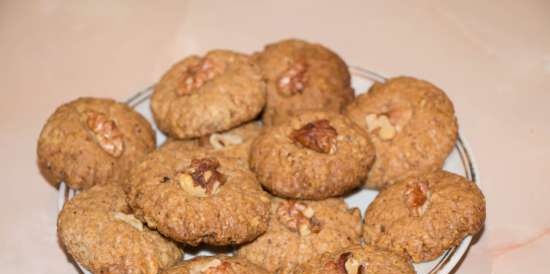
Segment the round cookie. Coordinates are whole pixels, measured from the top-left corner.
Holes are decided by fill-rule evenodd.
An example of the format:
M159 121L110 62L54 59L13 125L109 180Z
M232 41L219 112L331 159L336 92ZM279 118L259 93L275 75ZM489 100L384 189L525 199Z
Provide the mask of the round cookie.
M257 121L253 121L227 131L207 135L196 139L180 140L169 138L161 147L170 147L166 149L195 149L200 148L213 150L227 157L235 158L238 163L247 168L248 167L250 148L253 141L260 133L262 129L261 123Z
M191 260L186 261L162 273L164 274L270 274L266 270L246 260L239 258L220 255L215 256L204 256L196 257Z
M155 136L151 126L144 117L126 105L109 99L80 98L61 106L51 115L43 128L38 141L37 151L38 157L38 164L43 174L49 182L56 186L62 180L69 186L76 189L85 189L97 184L124 180L130 168L138 162L148 153L154 150L156 145Z
M361 235L361 217L358 208L349 209L343 200L338 198L332 198L320 201L306 201L286 200L278 198L273 198L271 210L271 218L268 231L253 242L243 246L238 250L237 255L263 267L272 273L285 274L297 265L304 263L314 257L327 252L333 252L351 245L359 244Z
M320 44L313 44L302 40L290 39L267 45L262 52L255 55L257 62L262 70L264 77L267 81L267 104L263 114L263 121L266 126L276 125L304 110L321 110L335 112L341 112L345 106L354 99L354 91L351 87L350 75L346 64L338 55Z
M312 259L306 263L297 267L293 270L292 274L381 274L385 273L398 274L414 274L416 273L411 263L406 258L388 251L367 245L364 246L356 245L331 253L327 253Z
M228 130L256 117L264 107L266 100L266 87L258 67L247 55L225 50L214 50L201 57L193 55L188 57L177 63L165 74L155 88L151 101L151 108L158 128L170 136L179 139L185 139L203 136L212 133Z
M389 186L379 194L366 210L364 225L364 240L368 243L405 255L409 255L415 262L429 261L438 257L446 250L459 244L468 235L476 234L481 228L485 219L485 203L484 196L476 185L463 177L444 171L437 171L432 173L419 176L413 176Z
M346 193L363 184L375 155L374 148L370 141L366 131L341 114L326 112L305 112L280 125L266 128L253 143L250 154L250 166L256 172L258 179L266 189L278 196L305 199L321 199L338 196Z
M163 237L155 231L150 230L132 215L124 193L119 185L114 184L96 185L82 192L65 204L59 216L58 223L58 233L61 243L72 257L84 267L94 273L100 273L123 274L127 273L146 274L155 274L173 265L182 258L182 251L173 243Z
M191 245L205 243L213 245L224 245L237 244L251 241L266 230L268 225L270 200L268 194L262 190L253 173L239 165L235 160L209 150L199 149L194 150L180 149L171 149L167 146L151 154L132 171L129 188L130 201L136 215L150 226L170 238Z
M443 91L428 82L409 77L398 77L387 80L384 84L375 83L368 92L357 97L355 101L346 108L345 114L358 124L368 130L376 150L376 160L369 174L366 186L373 188L381 188L398 180L412 175L416 175L440 169L455 144L457 139L458 127L452 103Z

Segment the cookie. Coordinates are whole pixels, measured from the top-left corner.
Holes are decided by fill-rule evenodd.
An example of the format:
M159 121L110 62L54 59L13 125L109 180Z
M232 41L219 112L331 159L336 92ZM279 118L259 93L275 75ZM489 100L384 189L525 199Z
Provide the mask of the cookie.
M163 237L155 231L150 230L132 215L124 193L119 185L111 184L95 186L82 192L65 204L59 216L58 223L58 233L61 243L72 257L84 267L94 273L100 273L123 274L127 273L146 274L155 274L171 266L181 259L182 252L177 245Z
M396 77L388 80L384 83L377 83L373 85L369 92L358 96L354 102L347 107L345 114L362 127L367 129L376 148L376 160L369 174L366 186L373 188L381 188L407 176L417 175L436 170L441 168L456 142L458 127L452 103L442 90L428 82L409 77Z
M194 138L230 129L255 118L264 107L266 100L266 86L258 66L246 55L226 50L214 50L201 57L193 55L188 57L177 63L165 74L156 86L151 99L151 109L158 128L171 137L182 139Z
M388 251L367 245L364 246L356 245L331 253L326 253L320 256L314 258L304 264L299 266L292 271L292 274L381 274L385 273L398 274L416 274L412 264L406 258Z
M266 128L253 143L250 154L250 166L256 173L259 180L265 188L276 195L285 197L305 199L321 199L338 196L346 193L363 184L375 155L374 148L370 141L366 131L341 114L326 112L305 112L280 125Z
M165 147L148 156L142 163L132 170L129 188L130 201L136 215L146 223L171 239L191 245L202 243L219 246L249 242L265 231L268 225L270 200L268 194L262 190L253 173L241 166L232 159L208 150L169 149Z
M476 185L465 178L445 171L438 171L420 176L413 176L388 187L379 194L366 210L364 225L364 240L368 243L411 257L414 262L428 261L437 258L446 250L459 244L468 235L474 235L482 228L485 218L485 203L484 196Z
M296 266L326 252L333 252L351 245L359 244L361 235L361 217L358 208L349 209L342 199L332 198L320 201L306 201L286 200L278 198L273 198L270 223L267 232L253 242L243 246L238 250L237 255L263 267L272 273L286 273Z
M142 159L148 153L155 149L156 144L154 130L144 117L126 105L109 99L80 98L61 106L51 115L43 128L38 141L37 151L38 157L38 164L43 174L54 186L63 181L69 186L76 189L85 189L97 184L120 181L125 178L130 168Z
M270 274L266 270L243 259L239 258L220 255L215 256L206 256L196 257L191 260L182 263L162 273L164 274Z
M172 147L170 149L195 149L200 148L213 150L225 156L233 158L244 167L248 168L250 148L253 141L260 133L262 129L261 123L257 121L253 121L227 131L208 135L199 138L186 140L180 140L169 138L161 147Z
M267 82L267 104L262 117L263 121L266 126L276 125L302 111L309 110L321 110L335 112L341 112L345 106L354 99L354 91L351 86L350 75L346 64L338 55L320 44L313 44L302 40L290 39L267 45L262 52L257 54L255 58L260 67Z

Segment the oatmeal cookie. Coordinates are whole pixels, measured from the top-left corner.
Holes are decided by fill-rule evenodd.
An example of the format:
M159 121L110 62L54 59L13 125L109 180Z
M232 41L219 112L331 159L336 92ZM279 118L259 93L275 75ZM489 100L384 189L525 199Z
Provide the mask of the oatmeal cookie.
M476 185L465 178L445 171L437 171L432 173L419 176L413 176L389 186L379 194L366 210L364 225L364 240L368 243L405 255L409 255L415 262L429 261L438 257L447 249L458 245L468 235L476 234L481 228L485 219L485 203L484 196Z
M341 114L326 112L305 112L280 125L266 128L253 143L250 154L250 166L256 173L263 186L276 195L285 197L315 200L338 196L348 192L363 184L375 155L374 148L370 141L366 131Z
M155 231L150 230L132 215L124 193L119 185L114 184L96 185L82 192L65 204L59 216L58 223L58 233L61 243L72 257L84 267L94 273L124 274L128 273L145 274L155 274L171 266L181 259L183 253L175 244L163 237Z
M60 181L64 181L68 186L78 189L85 189L97 184L120 181L125 178L130 168L142 159L148 153L154 150L156 144L154 130L144 117L126 105L109 99L81 98L60 106L50 117L44 126L40 135L37 148L38 164L43 174L53 185L57 185Z
M253 119L260 113L266 102L266 86L258 67L247 55L225 50L214 50L201 57L193 55L184 59L172 67L162 78L155 88L151 101L151 108L156 122L160 130L172 137L180 139L194 138L230 129Z
M369 92L357 97L355 101L347 107L345 114L359 125L367 129L376 148L376 160L369 174L366 186L373 188L381 188L407 176L416 175L436 170L442 167L446 158L452 150L457 138L458 127L452 103L442 90L428 82L409 77L396 77L388 80L381 84L377 83L373 85Z
M406 258L388 251L367 245L364 246L356 245L338 251L321 255L310 260L306 263L294 269L292 274L383 274L387 273L396 274L416 274L412 264Z
M276 125L304 110L321 110L335 112L341 112L345 106L354 99L354 91L351 87L350 75L346 64L338 55L320 44L313 44L302 40L290 39L267 45L261 53L256 54L255 58L260 67L267 82L267 104L263 114L263 120L266 126Z
M232 159L212 151L203 149L190 150L165 147L151 154L132 171L129 188L130 201L137 217L144 220L148 225L174 240L191 245L202 243L214 245L224 245L237 244L253 240L267 229L270 203L268 194L262 190L253 173L243 168Z
M183 262L177 266L173 267L162 274L270 274L266 270L246 260L239 258L220 255L215 256L206 256L196 257L191 260Z
M342 199L332 198L320 201L306 201L286 200L278 198L273 198L271 219L267 232L253 242L243 246L238 250L237 255L263 267L272 273L287 273L296 265L304 263L314 257L327 252L333 252L352 245L359 244L361 235L361 217L358 208L349 209Z

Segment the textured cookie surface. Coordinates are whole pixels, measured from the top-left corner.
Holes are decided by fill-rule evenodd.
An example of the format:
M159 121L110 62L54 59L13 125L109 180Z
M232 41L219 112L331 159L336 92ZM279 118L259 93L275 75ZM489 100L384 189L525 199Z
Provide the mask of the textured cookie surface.
M444 171L437 171L420 176L413 176L388 187L379 194L367 209L364 224L364 240L368 243L405 255L409 255L416 262L426 261L434 259L441 255L446 249L458 245L465 236L476 234L481 228L485 219L485 201L483 195L475 184L460 176Z
M352 245L359 244L361 232L361 217L358 208L348 209L343 199L332 198L321 201L303 201L285 200L278 198L273 198L271 219L268 231L253 242L243 246L238 250L237 255L263 267L272 273L287 273L295 266L305 262L318 255L328 252L333 252Z
M61 180L72 188L81 189L88 188L95 184L101 184L109 182L117 182L125 178L129 169L155 148L155 136L150 124L141 115L125 105L109 99L80 98L59 107L50 117L44 126L39 138L37 150L39 167L44 175L52 184L57 185Z
M383 274L387 273L396 274L415 274L413 266L406 258L388 251L367 245L364 246L356 245L338 251L321 255L310 260L306 263L294 269L292 274Z
M173 66L162 78L155 88L151 101L152 112L159 129L175 138L184 139L198 137L230 129L254 118L259 114L266 102L266 87L258 67L251 60L249 56L225 50L209 51L204 57L194 56L187 57Z
M164 272L163 274L270 274L266 270L246 260L239 258L219 255L217 256L206 256L196 257L191 260L183 262L180 264Z
M263 116L264 123L269 126L278 124L304 110L320 110L336 112L342 111L344 106L351 102L355 95L350 83L350 76L347 66L339 56L321 45L309 43L301 40L290 39L267 45L263 51L255 56L267 82L268 101Z
M443 91L428 82L409 77L396 77L382 84L377 83L372 86L369 92L358 96L354 102L347 107L346 114L359 125L367 129L376 148L376 160L370 172L366 185L375 188L380 188L411 175L416 175L440 169L456 142L458 127L452 103Z
M82 192L65 205L59 216L58 223L58 232L60 240L68 252L78 262L93 273L100 273L123 274L129 273L142 274L154 274L176 263L182 256L181 250L174 244L156 232L150 230L132 215L124 193L119 185L111 184L98 185Z
M161 233L177 241L193 245L204 243L215 245L223 245L236 244L251 241L267 229L270 203L267 193L262 190L254 175L230 158L225 157L210 150L197 150L175 149L169 145L151 154L133 170L130 182L130 200L137 216L146 221L149 226L157 228Z
M363 184L375 155L374 147L371 143L366 131L344 116L336 113L324 112L306 112L286 121L285 123L265 129L252 145L250 156L250 164L263 186L276 195L286 197L306 199L320 199L342 195Z

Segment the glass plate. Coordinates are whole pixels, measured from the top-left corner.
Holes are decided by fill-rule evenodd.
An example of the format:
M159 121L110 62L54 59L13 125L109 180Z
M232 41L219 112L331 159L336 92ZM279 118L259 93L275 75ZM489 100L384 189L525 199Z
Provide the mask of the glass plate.
M432 261L416 264L414 264L415 269L418 274L449 274L459 262L465 254L471 243L472 237L468 236L456 247L450 249L445 252L438 258ZM476 170L467 147L459 134L457 142L454 149L446 160L443 168L448 171L461 175L476 183ZM127 100L126 103L145 116L155 129L157 137L157 145L162 144L167 137L156 128L150 109L150 98L154 86L150 86ZM375 73L359 67L350 67L350 71L352 76L352 85L358 95L367 91L370 86L375 82L384 82L385 78ZM358 207L363 215L368 206L373 200L379 191L363 189L345 197L345 200L350 207ZM76 195L76 191L68 188L62 182L59 189L58 210L60 211L64 203ZM221 252L219 249L215 250L204 248L192 248L185 251L185 258L188 259L198 255L210 255ZM85 274L90 273L77 263L78 268Z

